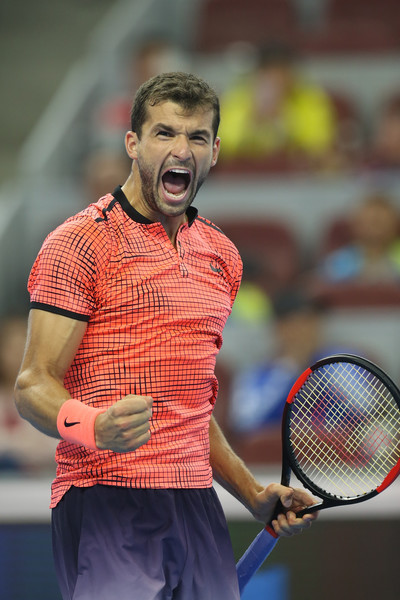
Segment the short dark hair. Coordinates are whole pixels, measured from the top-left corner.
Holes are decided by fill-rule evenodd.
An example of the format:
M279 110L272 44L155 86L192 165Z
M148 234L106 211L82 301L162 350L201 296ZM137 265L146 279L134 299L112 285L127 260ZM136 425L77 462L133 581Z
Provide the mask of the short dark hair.
M177 103L186 110L191 111L200 108L213 110L214 114L212 123L214 138L216 138L220 121L220 105L218 97L215 91L201 78L193 74L181 72L171 72L157 75L142 84L139 88L135 96L131 112L131 130L135 132L140 139L143 125L147 117L147 107L156 105L166 101L171 101Z

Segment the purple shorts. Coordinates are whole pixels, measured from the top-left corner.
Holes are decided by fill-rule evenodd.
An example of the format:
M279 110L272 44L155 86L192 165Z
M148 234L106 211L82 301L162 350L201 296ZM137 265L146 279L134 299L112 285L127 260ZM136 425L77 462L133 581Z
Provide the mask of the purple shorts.
M234 556L224 514L214 488L201 489L169 490L136 489L96 485L89 488L71 488L52 512L53 546L56 570L63 600L239 600L239 593Z

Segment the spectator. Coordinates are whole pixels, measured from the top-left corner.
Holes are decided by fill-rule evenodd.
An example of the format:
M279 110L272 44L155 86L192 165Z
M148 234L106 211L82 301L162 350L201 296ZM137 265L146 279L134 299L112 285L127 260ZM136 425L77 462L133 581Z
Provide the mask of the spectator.
M369 161L369 166L379 169L400 169L400 94L396 94L391 97L383 106L376 123L371 144L371 149Z
M55 469L54 455L57 441L45 437L38 431L31 427L29 423L20 417L15 406L13 395L15 381L22 358L26 335L26 318L19 316L12 316L3 319L0 325L0 472L36 473L47 470Z
M270 311L270 301L265 291L258 285L250 279L244 279L237 295L236 303L232 309L231 320L237 321L249 324L257 324L265 322L269 319Z
M349 242L327 254L317 269L317 278L328 283L348 282L367 283L384 283L400 282L400 249L399 226L399 212L393 201L386 194L376 193L364 198L356 207L349 220Z
M265 161L275 155L284 155L292 163L310 166L325 166L331 161L335 140L335 109L328 95L318 86L305 82L295 67L295 56L293 50L285 46L276 44L261 49L255 70L228 90L222 98L221 145L221 160L235 159Z
M248 367L238 374L233 381L229 423L230 430L233 434L241 436L252 436L266 428L273 429L280 427L282 412L287 396L298 376L309 366L322 357L338 352L338 348L329 347L323 338L322 323L323 306L297 290L288 289L278 294L273 303L274 309L274 346L271 358L259 364Z
M273 287L269 283L275 283L274 278L270 273L269 265L264 253L262 261L258 262L257 257L247 252L247 247L243 246L240 251L243 262L243 274L241 284L229 317L224 330L224 343L218 357L219 367L228 373L234 372L248 364L253 364L266 354L266 333L268 329L272 314L271 294L273 294ZM226 416L226 398L230 397L226 386L220 386L219 399L224 394L224 401L216 403L216 412L223 411ZM226 417L220 420L226 426ZM227 229L222 228L225 234Z

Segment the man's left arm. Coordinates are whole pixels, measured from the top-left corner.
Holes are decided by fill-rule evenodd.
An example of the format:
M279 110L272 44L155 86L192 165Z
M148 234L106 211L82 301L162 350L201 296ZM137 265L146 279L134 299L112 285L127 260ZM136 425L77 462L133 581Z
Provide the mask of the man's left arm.
M278 516L272 523L275 532L281 536L291 536L310 526L311 522L316 518L316 514L306 515L300 519L296 517L296 512L312 504L316 501L304 490L289 488L276 483L272 483L265 487L258 482L242 460L235 453L228 443L216 420L212 416L209 429L210 443L210 460L214 478L220 485L235 497L247 508L256 519L265 523L269 523L273 515L276 505L279 499L287 511Z

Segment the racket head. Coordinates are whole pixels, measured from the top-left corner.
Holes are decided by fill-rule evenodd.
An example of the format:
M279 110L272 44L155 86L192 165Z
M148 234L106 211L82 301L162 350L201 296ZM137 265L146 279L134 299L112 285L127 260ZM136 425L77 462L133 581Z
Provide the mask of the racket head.
M310 512L331 506L361 502L378 494L394 481L400 471L400 393L396 385L382 369L367 359L352 354L341 354L327 357L317 362L303 373L295 383L288 397L284 410L282 425L283 460L282 473L282 483L288 486L291 471L304 486L323 500L322 504L301 513Z

